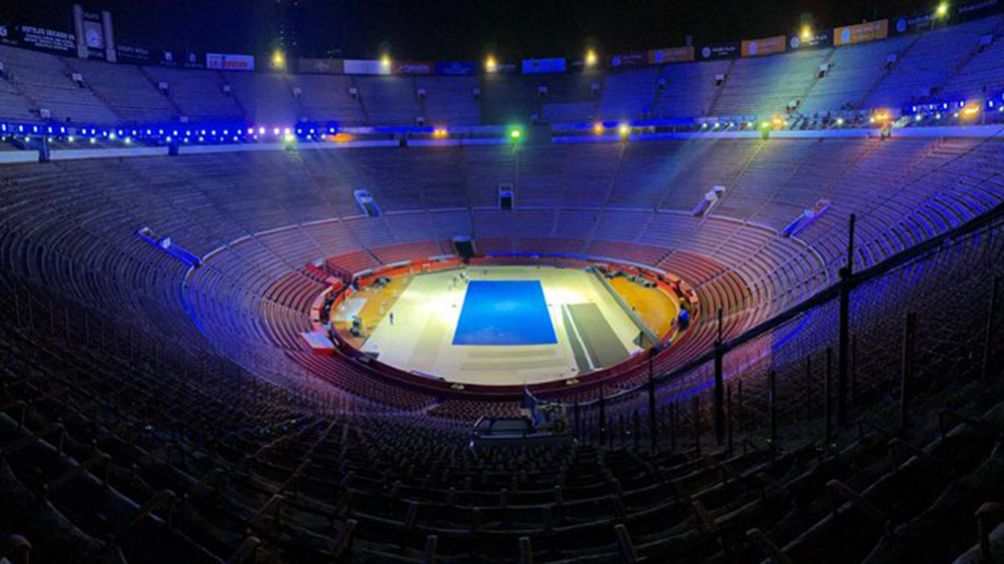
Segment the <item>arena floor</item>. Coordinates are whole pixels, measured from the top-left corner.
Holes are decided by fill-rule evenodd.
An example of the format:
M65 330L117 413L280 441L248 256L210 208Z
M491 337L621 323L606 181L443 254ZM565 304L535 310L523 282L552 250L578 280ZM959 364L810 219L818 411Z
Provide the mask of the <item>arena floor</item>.
M364 339L355 343L364 352L375 355L382 362L419 375L442 378L452 382L503 385L531 384L572 377L621 362L642 349L638 344L640 329L596 275L583 270L551 267L496 266L429 273L393 280L388 286L360 291L336 315L344 319L354 313L363 317ZM616 279L611 286L657 334L665 334L677 312L676 303L662 291L644 288L625 279ZM470 282L465 282L459 273L464 272Z

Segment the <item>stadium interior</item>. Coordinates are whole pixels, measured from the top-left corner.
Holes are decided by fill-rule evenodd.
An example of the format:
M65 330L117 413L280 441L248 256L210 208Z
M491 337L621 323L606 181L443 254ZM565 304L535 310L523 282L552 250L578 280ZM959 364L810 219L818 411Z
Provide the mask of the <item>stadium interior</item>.
M427 62L198 54L137 51L112 41L111 17L78 10L76 32L9 25L0 39L0 563L462 563L681 562L762 563L1004 562L1004 5L976 3L933 6L929 13L728 43L544 59Z

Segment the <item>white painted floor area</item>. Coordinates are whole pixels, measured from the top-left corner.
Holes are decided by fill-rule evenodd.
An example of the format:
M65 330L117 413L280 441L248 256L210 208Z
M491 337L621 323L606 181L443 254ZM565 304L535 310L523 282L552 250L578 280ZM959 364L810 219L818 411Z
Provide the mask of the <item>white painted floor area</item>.
M594 275L581 270L550 267L496 266L484 268L468 268L464 270L471 280L540 280L558 343L554 345L495 346L452 345L453 335L462 309L466 285L454 282L460 271L456 270L418 275L413 278L391 310L395 318L393 325L386 315L362 346L363 352L378 353L380 361L406 371L459 383L496 385L531 384L574 377L579 373L562 317L562 305L585 303L595 304L629 353L636 354L642 350L633 342L639 330Z

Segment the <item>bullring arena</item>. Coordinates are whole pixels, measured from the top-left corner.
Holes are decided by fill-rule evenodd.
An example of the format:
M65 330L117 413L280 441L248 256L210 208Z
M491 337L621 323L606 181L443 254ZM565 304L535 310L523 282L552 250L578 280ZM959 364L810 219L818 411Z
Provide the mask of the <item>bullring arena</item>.
M993 1L927 6L921 14L717 43L604 54L596 46L568 57L430 61L315 57L278 50L267 55L159 52L112 33L113 17L74 9L75 31L29 25L0 26L0 461L0 563L314 563L383 564L701 562L724 564L792 563L991 562L1004 554L1004 464L1004 362L1004 15ZM305 3L268 2L274 9L311 10Z
M334 322L349 325L353 314L363 319L365 340L359 349L391 366L457 383L517 385L569 379L624 361L646 349L645 330L666 338L677 307L669 293L628 281L617 291L612 284L580 269L543 266L525 267L486 266L457 269L403 274L378 288L349 297L338 306ZM654 330L639 320L642 314L655 322ZM635 319L626 311L636 312L639 305L643 312Z

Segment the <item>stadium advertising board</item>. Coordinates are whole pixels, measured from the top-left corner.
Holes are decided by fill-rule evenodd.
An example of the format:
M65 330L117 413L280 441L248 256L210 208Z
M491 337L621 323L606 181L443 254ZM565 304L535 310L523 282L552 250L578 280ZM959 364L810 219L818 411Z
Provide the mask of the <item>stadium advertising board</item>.
M164 66L191 68L205 68L204 60L200 53L189 52L184 52L168 50L163 50L161 54L160 64Z
M364 60L346 59L343 63L345 74L362 75L386 75L390 74L391 70L390 66L382 64L381 60Z
M785 52L786 48L786 36L782 35L749 40L743 40L741 44L741 56L748 57L762 56L776 54Z
M649 64L662 64L686 62L690 62L694 60L695 53L693 46L677 47L648 50L648 60Z
M934 11L908 16L901 16L892 19L891 32L895 35L924 31L931 29L935 19Z
M619 54L611 56L610 66L614 68L630 68L642 66L646 66L648 63L648 54L645 52L636 52L634 53Z
M324 58L300 58L298 70L303 73L324 74L344 74L344 63L342 59Z
M146 64L152 62L152 56L151 51L145 48L131 45L116 44L116 53L118 61L122 62L138 64Z
M701 47L698 52L698 58L701 60L709 60L728 59L737 57L739 53L739 45L736 43L722 43L724 44L706 45Z
M975 0L977 1L960 4L957 8L957 13L960 19L964 21L983 17L1004 10L1004 1L1000 0Z
M76 40L74 34L67 32L32 26L17 26L15 30L15 44L34 49L61 54L67 54L76 52Z
M788 42L788 47L793 50L819 48L832 46L833 42L832 30L826 30L817 32L809 37L793 36L789 37Z
M478 65L470 61L441 61L435 63L435 73L440 75L457 76L465 76L477 74Z
M254 71L255 65L254 57L250 55L230 54L206 53L206 68L214 70L243 71Z
M10 25L6 24L0 24L0 45L19 45L15 38L13 33L14 27Z
M566 71L567 63L565 58L542 58L538 59L526 59L522 60L522 74L538 74L561 73Z
M889 19L882 19L877 21L835 28L833 34L835 46L847 45L883 39L888 36L889 24Z
M395 61L393 64L393 73L403 75L428 75L433 73L435 64L433 62L425 61Z

